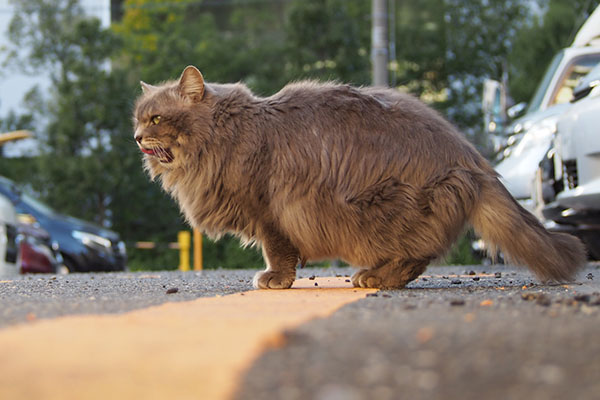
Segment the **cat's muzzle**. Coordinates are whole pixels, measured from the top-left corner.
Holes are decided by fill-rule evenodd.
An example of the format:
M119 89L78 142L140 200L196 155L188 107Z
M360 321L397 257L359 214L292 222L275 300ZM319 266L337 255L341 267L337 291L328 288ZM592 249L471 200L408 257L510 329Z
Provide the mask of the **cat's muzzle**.
M164 163L170 163L174 160L174 156L172 152L169 148L156 147L150 148L146 148L142 146L142 145L138 143L140 150L144 153L148 155L157 157L159 162Z

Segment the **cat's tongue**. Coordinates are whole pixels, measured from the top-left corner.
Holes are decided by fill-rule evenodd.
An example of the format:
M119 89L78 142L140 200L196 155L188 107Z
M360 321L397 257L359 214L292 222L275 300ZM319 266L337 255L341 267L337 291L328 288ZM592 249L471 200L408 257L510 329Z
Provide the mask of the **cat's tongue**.
M140 147L140 149L143 153L151 155L155 155L155 153L153 149L148 149Z

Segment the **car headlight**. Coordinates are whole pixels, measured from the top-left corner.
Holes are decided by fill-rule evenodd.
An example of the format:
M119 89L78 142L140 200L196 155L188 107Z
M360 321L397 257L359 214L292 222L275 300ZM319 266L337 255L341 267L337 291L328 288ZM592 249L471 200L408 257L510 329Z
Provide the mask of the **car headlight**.
M110 251L112 244L110 240L100 236L88 232L78 231L73 231L72 234L73 237L79 240L85 245L91 247L102 247Z
M118 250L120 254L120 255L125 256L126 254L126 246L124 242L123 241L119 241L117 247L118 245Z

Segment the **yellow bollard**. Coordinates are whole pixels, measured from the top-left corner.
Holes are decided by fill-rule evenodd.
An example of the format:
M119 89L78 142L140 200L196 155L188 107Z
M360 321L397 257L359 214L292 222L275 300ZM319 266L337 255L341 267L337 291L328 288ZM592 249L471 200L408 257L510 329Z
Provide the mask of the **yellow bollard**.
M178 234L178 241L180 253L180 259L179 270L184 271L190 271L190 254L191 236L189 231L180 231Z
M202 236L201 232L194 228L193 232L193 236L194 246L193 255L194 271L200 271L203 269L202 246Z

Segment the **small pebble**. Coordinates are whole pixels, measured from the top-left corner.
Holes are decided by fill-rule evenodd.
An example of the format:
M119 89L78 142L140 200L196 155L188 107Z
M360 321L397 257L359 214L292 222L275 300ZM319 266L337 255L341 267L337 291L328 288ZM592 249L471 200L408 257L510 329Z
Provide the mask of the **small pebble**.
M166 294L173 294L178 292L179 290L179 289L175 287L176 288L169 288L166 292Z
M541 294L537 297L536 304L547 307L551 305L551 301L550 297L544 294Z
M316 282L315 281L314 286L318 286L318 283Z
M451 284L455 284L458 285L462 283L463 282L459 279L453 279L451 282Z
M521 296L522 299L526 301L528 301L533 300L537 298L537 295L533 293L522 293Z
M345 279L345 282L349 283L352 281L349 279Z
M450 301L450 305L453 306L463 306L465 304L465 300L463 299L454 299Z
M593 280L593 275L592 273L588 273L586 276L588 280Z
M468 275L476 275L476 272L472 270L468 272Z
M313 275L308 278L310 280L315 280L315 275Z
M376 293L369 293L365 296L368 297L378 297L378 294Z
M495 278L500 278L502 277L502 273L500 272L496 272L494 275Z
M580 302L589 303L591 298L590 295L586 294L581 294L579 295L575 295L574 298L575 300Z
M475 281L479 281L480 279L480 277L473 277L472 280Z

